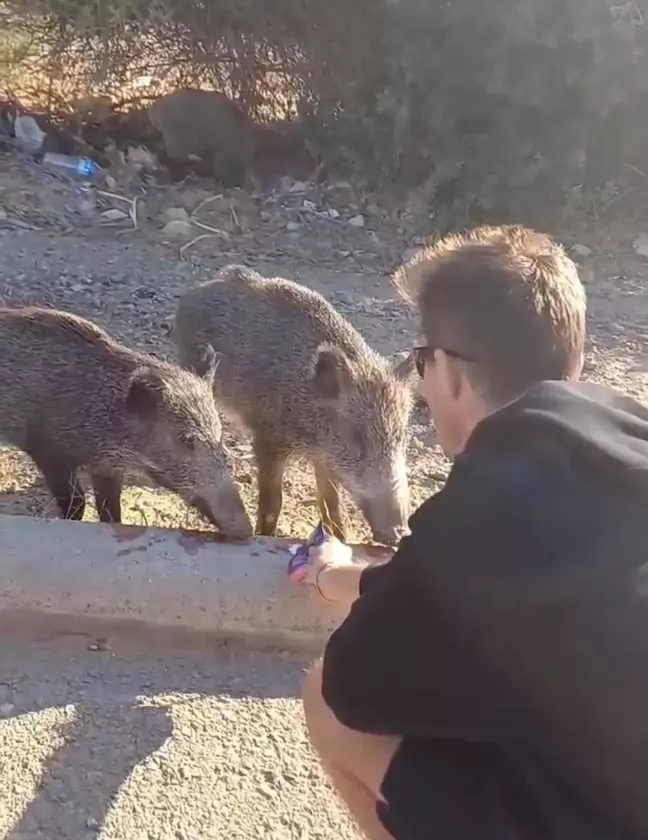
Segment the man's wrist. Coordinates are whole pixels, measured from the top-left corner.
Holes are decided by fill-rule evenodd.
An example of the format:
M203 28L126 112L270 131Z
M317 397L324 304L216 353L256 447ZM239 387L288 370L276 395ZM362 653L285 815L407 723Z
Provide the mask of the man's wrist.
M340 564L327 564L318 569L313 582L318 597L325 602L331 604L337 604L350 603L356 600L359 595L360 577L368 564L364 562L351 562Z

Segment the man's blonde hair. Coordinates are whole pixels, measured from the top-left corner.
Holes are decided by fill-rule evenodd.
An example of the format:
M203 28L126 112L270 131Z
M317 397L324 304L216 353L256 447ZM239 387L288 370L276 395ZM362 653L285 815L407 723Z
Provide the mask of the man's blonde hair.
M418 303L423 332L429 345L473 358L475 385L482 385L488 396L497 401L512 399L538 381L570 378L578 368L584 347L586 331L586 296L575 265L562 247L549 236L524 227L511 225L496 227L486 226L439 239L398 271L394 279L401 292Z

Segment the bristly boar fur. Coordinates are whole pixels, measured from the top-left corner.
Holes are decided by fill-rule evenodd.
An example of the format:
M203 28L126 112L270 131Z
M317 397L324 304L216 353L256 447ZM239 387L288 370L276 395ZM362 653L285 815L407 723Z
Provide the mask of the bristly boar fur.
M64 518L81 519L84 512L84 496L77 473L82 467L90 471L100 520L121 522L120 504L123 473L135 471L178 493L227 534L244 537L251 533L251 526L228 470L221 440L222 426L213 398L212 384L216 362L213 348L203 347L203 377L120 345L98 326L75 315L55 310L30 308L0 310L0 437L29 454L43 474Z
M364 513L376 539L382 542L396 542L406 527L409 502L405 459L409 413L411 408L411 356L396 369L369 347L359 333L320 294L287 279L268 279L243 266L227 266L212 281L187 291L180 299L172 329L181 363L199 373L202 368L200 347L209 342L220 357L214 381L215 398L225 414L240 422L253 433L259 475L258 530L263 534L274 534L282 504L282 476L289 456L305 455L314 465L323 522L338 536L345 536L337 484L344 485Z

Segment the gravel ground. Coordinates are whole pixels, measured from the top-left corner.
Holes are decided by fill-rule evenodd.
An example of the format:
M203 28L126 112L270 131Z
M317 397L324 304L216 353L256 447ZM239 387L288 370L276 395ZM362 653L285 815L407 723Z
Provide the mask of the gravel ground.
M339 806L307 745L298 695L303 664L289 659L273 661L239 654L236 659L170 655L87 653L59 643L37 646L3 642L0 668L0 832L4 840L214 840L337 840L358 838L344 810Z

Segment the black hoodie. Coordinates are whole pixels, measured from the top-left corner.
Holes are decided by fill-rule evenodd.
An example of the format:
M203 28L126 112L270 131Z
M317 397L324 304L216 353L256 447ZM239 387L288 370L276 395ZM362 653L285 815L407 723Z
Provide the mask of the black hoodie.
M586 837L648 836L648 410L633 400L596 384L544 382L481 422L457 459L444 489L424 503L410 520L411 531L390 562L363 572L360 595L344 624L331 636L324 658L323 696L341 722L356 730L432 742L439 738L498 744L536 790L539 807L544 808L548 836L562 840L585 840L557 788L589 804L618 830Z

